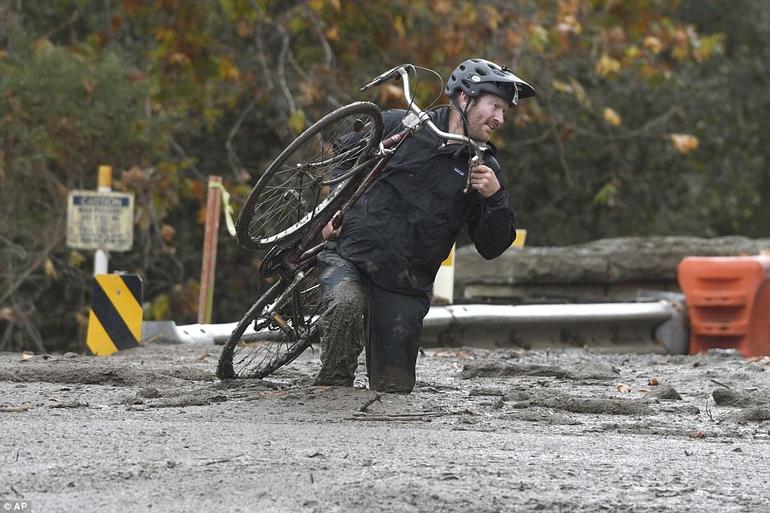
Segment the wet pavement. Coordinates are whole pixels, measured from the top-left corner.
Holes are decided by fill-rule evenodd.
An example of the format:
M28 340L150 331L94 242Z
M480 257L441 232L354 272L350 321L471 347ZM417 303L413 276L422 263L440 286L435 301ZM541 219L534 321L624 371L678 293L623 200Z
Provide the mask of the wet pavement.
M360 372L354 389L309 386L321 362L311 351L269 380L218 381L213 375L220 347L205 345L151 345L102 359L71 354L52 356L0 353L0 439L3 471L0 478L0 501L25 498L36 512L77 511L227 511L324 512L347 511L434 512L560 511L565 512L770 511L770 358L746 359L725 350L697 356L642 354L600 354L578 349L546 351L459 349L425 349L418 361L418 387L408 397L365 390L365 376Z

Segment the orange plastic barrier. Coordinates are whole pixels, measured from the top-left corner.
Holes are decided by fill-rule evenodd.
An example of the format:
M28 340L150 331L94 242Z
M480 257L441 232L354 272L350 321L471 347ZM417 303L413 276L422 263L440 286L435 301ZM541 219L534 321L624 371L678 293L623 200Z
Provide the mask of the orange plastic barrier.
M687 257L678 265L678 282L685 295L690 323L690 354L700 353L712 348L734 348L746 357L770 355L770 258L765 256L744 257Z

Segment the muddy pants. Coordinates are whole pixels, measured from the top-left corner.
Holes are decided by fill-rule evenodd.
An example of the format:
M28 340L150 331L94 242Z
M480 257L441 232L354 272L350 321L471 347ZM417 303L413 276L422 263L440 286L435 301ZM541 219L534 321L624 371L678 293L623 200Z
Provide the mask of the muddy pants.
M314 384L352 386L358 357L366 345L366 363L370 389L385 392L409 393L415 385L415 368L422 322L429 309L429 298L425 295L406 295L385 290L374 285L360 269L340 256L332 249L326 249L319 256L321 291L325 309L321 319L321 355L322 367Z

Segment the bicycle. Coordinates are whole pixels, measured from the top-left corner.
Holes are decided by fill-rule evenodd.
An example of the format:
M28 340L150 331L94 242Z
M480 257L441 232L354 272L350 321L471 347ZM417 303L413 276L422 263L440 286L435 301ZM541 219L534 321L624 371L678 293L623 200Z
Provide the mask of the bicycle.
M236 222L237 244L248 250L270 248L259 267L263 278L272 284L244 315L224 345L217 367L217 375L220 379L243 378L263 378L296 359L301 353L320 339L318 322L323 307L318 284L317 256L325 245L321 232L330 221L338 229L345 214L376 180L400 146L417 130L427 127L442 139L464 144L471 148L469 167L481 161L486 146L462 135L444 132L437 127L428 114L417 106L411 93L410 73L416 75L418 69L428 71L439 77L436 72L406 63L383 73L361 88L363 91L400 77L408 109L402 122L404 129L382 139L383 123L379 106L369 102L356 102L339 108L322 118L299 135L269 166L254 186L246 200ZM464 191L470 191L470 172Z

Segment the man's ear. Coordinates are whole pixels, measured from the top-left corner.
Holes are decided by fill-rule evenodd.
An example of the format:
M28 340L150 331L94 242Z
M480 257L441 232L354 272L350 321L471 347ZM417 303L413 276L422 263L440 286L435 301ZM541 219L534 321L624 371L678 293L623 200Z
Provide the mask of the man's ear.
M478 97L473 97L463 91L460 92L459 102L460 106L463 111L467 111L478 99Z
M470 96L465 92L461 90L458 99L458 104L461 110L465 110L470 100Z

